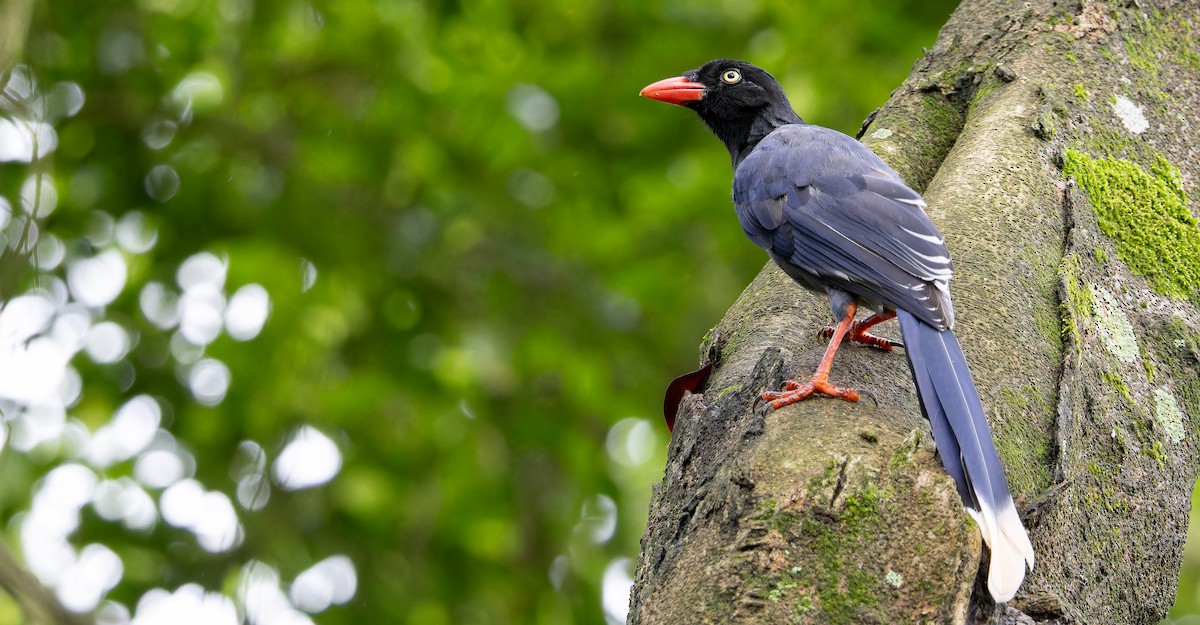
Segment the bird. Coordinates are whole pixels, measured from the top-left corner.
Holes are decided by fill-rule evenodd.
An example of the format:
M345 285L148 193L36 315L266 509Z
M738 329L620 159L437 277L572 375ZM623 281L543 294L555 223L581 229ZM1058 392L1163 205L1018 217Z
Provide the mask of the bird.
M928 421L942 465L954 480L965 509L974 519L991 551L987 589L997 604L1010 601L1035 563L1033 548L1015 507L978 392L953 329L955 318L949 287L954 268L943 236L925 213L926 201L866 145L836 130L805 123L794 110L778 81L766 71L745 61L715 59L694 70L647 85L639 95L693 110L729 150L733 168L732 198L739 223L749 240L763 248L783 272L807 289L826 294L836 324L819 332L831 340L814 374L805 381L787 380L782 391L766 391L761 396L774 410L817 394L858 402L858 391L828 382L834 356L842 341L859 342L888 352L899 346L905 351L923 415ZM867 330L894 317L899 322L902 343L873 335ZM876 313L859 321L854 320L860 305Z

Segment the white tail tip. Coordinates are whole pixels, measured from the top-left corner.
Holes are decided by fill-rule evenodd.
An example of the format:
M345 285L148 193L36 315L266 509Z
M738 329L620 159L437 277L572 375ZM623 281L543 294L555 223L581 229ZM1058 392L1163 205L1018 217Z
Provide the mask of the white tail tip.
M1027 569L1032 570L1035 564L1035 557L1028 535L1017 514L1014 504L1010 498L998 512L983 504L981 511L967 510L978 524L985 542L990 548L991 556L988 578L988 586L989 592L997 603L1005 603L1012 599L1023 582Z

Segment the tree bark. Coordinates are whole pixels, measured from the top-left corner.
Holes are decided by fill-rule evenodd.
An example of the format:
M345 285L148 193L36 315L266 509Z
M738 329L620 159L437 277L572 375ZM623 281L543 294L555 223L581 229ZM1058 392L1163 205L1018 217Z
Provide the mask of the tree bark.
M987 552L935 456L903 354L848 347L839 352L831 381L865 390L874 398L857 403L816 399L771 412L755 399L792 375L808 376L824 348L814 329L830 322L827 304L768 265L746 289L701 348L720 357L705 394L685 396L677 418L664 479L655 489L631 599L630 624L687 623L1158 623L1173 603L1198 462L1196 420L1200 418L1200 282L1187 288L1200 262L1196 188L1200 175L1200 8L1191 2L1129 3L968 0L949 18L935 45L859 134L924 196L955 260L956 327L985 405L1011 487L1038 556L1037 566L1009 606L993 606L976 580ZM1131 239L1141 230L1172 232L1167 238Z

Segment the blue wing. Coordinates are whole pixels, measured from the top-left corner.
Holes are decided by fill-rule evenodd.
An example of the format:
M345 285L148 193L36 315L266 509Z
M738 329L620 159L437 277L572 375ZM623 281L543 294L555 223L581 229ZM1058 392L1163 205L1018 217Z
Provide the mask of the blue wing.
M799 124L782 126L766 137L736 168L732 195L739 220L748 238L768 251L787 272L810 286L839 289L888 307L906 310L936 328L953 326L953 311L947 287L953 268L942 236L924 212L925 201L902 181L898 174L861 143L841 133L820 127Z

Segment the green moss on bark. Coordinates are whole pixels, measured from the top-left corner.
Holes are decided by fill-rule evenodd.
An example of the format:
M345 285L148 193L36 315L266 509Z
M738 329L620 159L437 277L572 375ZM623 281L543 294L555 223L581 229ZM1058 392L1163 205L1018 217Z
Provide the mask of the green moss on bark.
M1005 467L1011 491L1015 494L1023 493L1032 494L1042 492L1052 486L1050 473L1052 446L1044 430L1031 420L1037 415L1052 414L1049 398L1031 385L1018 390L1007 388L1001 389L1000 400L993 408L996 417L994 441L999 455Z
M1064 256L1059 266L1059 272L1063 286L1063 294L1061 303L1062 327L1062 335L1071 337L1077 353L1081 355L1083 340L1082 335L1083 327L1090 323L1095 313L1092 290L1083 282L1081 274L1081 259L1077 253L1069 253Z
M1142 19L1138 21L1139 32L1125 39L1125 46L1130 65L1149 74L1159 74L1163 61L1169 61L1175 64L1192 69L1200 70L1200 43L1194 35L1192 24L1186 20L1179 20L1177 28L1164 27L1163 24L1175 22L1166 19L1156 11L1151 19Z
M830 522L810 517L803 522L802 532L816 548L818 566L805 577L816 591L817 603L830 623L859 623L860 610L880 603L875 593L879 581L868 571L843 561L844 554L851 553L871 539L873 527L879 514L880 497L873 489L867 488L857 496L847 496L838 522Z
M1064 174L1075 178L1088 195L1102 231L1116 242L1119 258L1133 271L1147 278L1157 292L1172 297L1200 302L1200 228L1189 210L1179 171L1161 157L1149 172L1132 162L1121 159L1095 159L1077 150L1067 150L1064 160Z
M931 180L955 141L965 118L962 110L943 93L935 90L923 94L910 108L897 111L884 110L871 122L870 131L862 137L862 142L890 163L915 190L922 191Z
M1102 374L1102 379L1122 397L1123 397L1130 406L1134 401L1128 386L1116 371L1106 370Z

